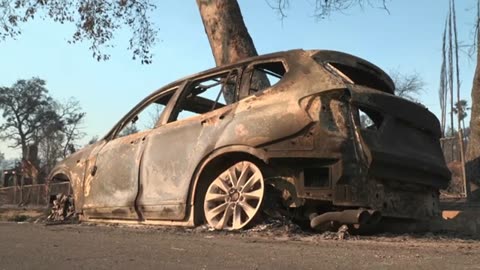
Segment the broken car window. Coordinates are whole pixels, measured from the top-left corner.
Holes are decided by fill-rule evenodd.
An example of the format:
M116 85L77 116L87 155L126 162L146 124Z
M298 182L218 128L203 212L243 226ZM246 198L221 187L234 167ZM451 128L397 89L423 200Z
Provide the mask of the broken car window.
M219 108L236 101L237 72L234 70L231 71L195 81L189 85L185 91L186 94L179 103L179 108L175 111L177 111L178 116L173 118L171 121L184 119L196 115L206 113Z
M251 74L249 91L249 95L253 94L258 93L278 83L283 77L286 72L285 66L282 61L276 61L274 62L270 62L258 64L253 66L253 71Z
M133 115L121 129L116 137L121 137L136 133L150 129L153 129L157 124L166 105L172 96L176 89L177 88L170 90L165 94L153 100L149 104L134 115Z
M379 129L381 125L383 120L383 116L380 113L370 109L361 107L358 109L360 125L361 129L373 130L377 130Z

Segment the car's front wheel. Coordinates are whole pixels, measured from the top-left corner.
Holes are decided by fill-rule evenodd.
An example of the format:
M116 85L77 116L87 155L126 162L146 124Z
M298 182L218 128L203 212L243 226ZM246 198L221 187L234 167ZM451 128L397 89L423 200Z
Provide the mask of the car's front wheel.
M264 179L261 171L258 166L249 161L239 161L224 171L212 181L206 190L203 202L203 212L206 222L213 228L217 230L238 230L244 228L252 223L260 210L264 196Z

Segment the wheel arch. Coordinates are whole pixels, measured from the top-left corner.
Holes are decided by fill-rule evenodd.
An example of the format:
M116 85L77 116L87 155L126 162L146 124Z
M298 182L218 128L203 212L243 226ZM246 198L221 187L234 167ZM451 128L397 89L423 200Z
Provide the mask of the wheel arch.
M258 165L263 166L268 165L268 160L267 153L263 150L248 146L242 145L234 145L217 149L208 155L200 162L195 171L189 191L189 196L188 201L191 206L192 212L190 214L196 226L199 222L195 209L197 195L197 191L201 189L201 185L207 182L206 180L210 177L214 177L221 169L242 159L251 161Z
M58 167L60 168L55 168L55 169L51 171L47 178L47 183L50 183L54 181L54 179L68 180L70 183L72 180L72 176L70 172L67 168L63 167Z
M81 212L83 190L81 184L76 177L67 166L59 166L51 171L47 179L47 191L50 198L55 195L61 193L67 194L71 194L75 201L75 207L77 212Z

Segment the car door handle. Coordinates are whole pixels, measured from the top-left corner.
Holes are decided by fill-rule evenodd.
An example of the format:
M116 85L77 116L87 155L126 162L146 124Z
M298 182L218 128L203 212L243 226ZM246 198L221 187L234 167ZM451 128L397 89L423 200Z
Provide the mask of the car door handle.
M135 139L130 142L132 144L136 144L140 142L141 141L145 141L146 137L145 135L144 137Z
M228 111L224 111L222 114L213 116L202 120L201 123L201 125L212 124L216 123L215 122L223 120L231 111L232 110L226 110Z
M223 118L221 115L220 117L214 116L215 117L210 117L202 120L201 123L201 125L212 125L217 122L223 119Z

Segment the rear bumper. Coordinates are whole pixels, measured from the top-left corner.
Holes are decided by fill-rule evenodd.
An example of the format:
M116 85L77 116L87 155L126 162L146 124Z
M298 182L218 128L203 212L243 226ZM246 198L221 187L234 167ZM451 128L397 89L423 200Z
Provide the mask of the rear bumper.
M447 187L450 177L450 173L445 163L439 142L439 127L437 118L423 107L391 95L363 87L349 86L349 90L332 92L310 97L310 103L318 106L310 106L308 112L313 122L296 136L264 146L276 174L284 173L286 182L281 189L286 190L285 194L296 193L297 200L292 199L287 204L293 207L309 204L314 206L327 205L338 210L344 209L359 208L378 210L382 212L382 216L402 218L423 219L438 215L438 199L439 189ZM374 129L364 129L359 123L359 110L362 106L379 113L381 121ZM275 186L283 186L277 182Z
M370 166L369 174L374 177L388 181L393 181L406 184L415 184L438 189L443 189L447 187L450 176L450 172L446 166L427 160L409 156L403 156L398 153L380 152L376 151L372 152L373 160Z
M363 87L351 86L351 130L356 148L360 153L356 155L356 163L349 166L356 167L356 174L352 176L351 172L344 171L344 176L332 187L335 191L334 204L352 207L365 207L381 211L383 216L391 217L421 219L439 215L438 204L439 190L448 186L451 174L446 165L439 141L440 134L439 123L435 116L424 107L400 98ZM372 116L378 121L371 130L361 126L358 108L362 107L377 114Z

